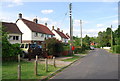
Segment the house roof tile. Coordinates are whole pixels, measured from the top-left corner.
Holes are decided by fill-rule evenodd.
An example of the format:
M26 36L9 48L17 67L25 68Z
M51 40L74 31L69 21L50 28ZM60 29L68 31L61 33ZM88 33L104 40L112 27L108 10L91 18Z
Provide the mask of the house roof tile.
M38 32L46 34L55 35L51 32L53 31L49 31L51 30L46 26L41 24L38 24L32 21L27 20L22 18L21 20L28 26L30 30L34 32Z
M69 40L70 37L67 33L66 35Z
M5 30L3 31L10 33L22 34L22 33L19 29L15 23L2 22L2 26L6 27L5 28Z
M68 38L64 33L54 29L62 38L68 39Z

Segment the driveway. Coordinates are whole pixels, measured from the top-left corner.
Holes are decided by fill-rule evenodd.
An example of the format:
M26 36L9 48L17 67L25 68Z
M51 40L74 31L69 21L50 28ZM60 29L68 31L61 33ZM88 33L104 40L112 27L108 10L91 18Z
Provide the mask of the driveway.
M117 54L113 54L109 53L106 51L102 49L96 49L94 50L93 50L90 52L89 53L87 56L77 61L73 64L67 68L63 70L63 71L59 73L55 76L50 79L118 79L118 56Z

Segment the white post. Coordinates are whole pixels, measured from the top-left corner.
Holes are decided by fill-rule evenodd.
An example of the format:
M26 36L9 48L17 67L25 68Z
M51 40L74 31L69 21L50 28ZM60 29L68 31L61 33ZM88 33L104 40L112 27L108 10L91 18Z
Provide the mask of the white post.
M54 67L56 67L55 58L54 56L53 58L53 63Z
M36 54L36 61L38 61L38 56Z
M20 54L18 54L18 61L20 64Z
M35 71L35 75L37 75L37 71L38 61L37 63L38 59L38 56L36 54L35 66L34 67Z

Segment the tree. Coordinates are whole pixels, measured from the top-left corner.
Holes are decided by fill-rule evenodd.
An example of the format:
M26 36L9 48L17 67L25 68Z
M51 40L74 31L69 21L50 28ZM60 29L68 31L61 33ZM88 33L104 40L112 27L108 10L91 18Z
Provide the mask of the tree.
M3 26L1 26L0 31L2 34L2 38L1 36L2 40L2 57L4 58L8 57L6 58L10 58L18 55L19 54L23 53L22 52L19 46L19 44L10 44L9 40L8 42L9 37L8 39L8 34L9 33L5 32L5 27ZM14 60L13 58L12 60Z
M99 42L98 40L99 46L103 47L106 46L110 47L111 45L111 31L113 34L113 30L112 32L111 28L107 28L106 31L101 32L101 30L98 34L98 38ZM113 38L113 40L114 40L114 39Z
M120 45L120 24L117 29L116 31L115 29L114 35L115 45Z
M83 43L88 46L90 45L90 38L87 34L83 39Z

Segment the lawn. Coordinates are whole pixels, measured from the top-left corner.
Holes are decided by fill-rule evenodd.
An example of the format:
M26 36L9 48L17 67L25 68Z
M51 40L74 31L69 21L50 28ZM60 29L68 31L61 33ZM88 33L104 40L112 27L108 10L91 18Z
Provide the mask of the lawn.
M72 55L74 56L69 56L72 57L72 58L62 60L62 61L71 62L72 62L80 58L80 56Z
M48 72L45 72L45 65L44 64L40 64L39 62L38 67L38 74L39 75L35 76L34 71L34 62L28 62L22 61L21 64L21 79L41 79L52 73L61 67L58 68L58 67L55 68L54 66L50 65L48 65ZM2 79L17 79L17 70L18 62L3 62L2 67Z

